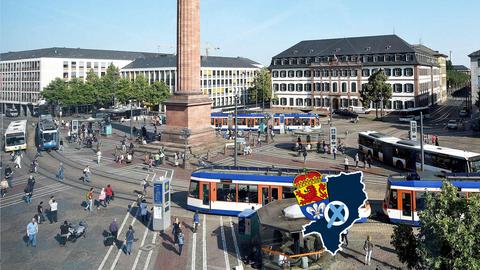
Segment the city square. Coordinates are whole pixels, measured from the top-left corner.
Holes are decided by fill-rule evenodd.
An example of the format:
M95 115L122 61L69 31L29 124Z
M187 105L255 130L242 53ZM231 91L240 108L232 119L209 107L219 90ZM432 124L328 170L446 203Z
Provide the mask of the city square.
M215 56L220 48L201 43L200 18L204 19L199 0L178 0L169 12L175 15L176 51L168 53L150 52L59 47L20 49L0 48L1 162L2 197L0 201L0 266L6 269L419 269L477 269L480 265L477 249L454 247L454 240L437 239L432 228L442 228L440 223L463 224L456 232L468 248L477 245L478 209L480 144L478 98L480 52L473 47L463 57L471 62L470 68L453 65L451 54L438 44L434 46L406 42L400 34L351 35L343 38L321 38L282 43L282 47L270 51L268 63L241 56ZM321 190L302 194L301 189L316 181L306 173L318 173L322 180L315 184L334 187L333 178L361 173L361 191L346 185L335 195L332 188L324 198ZM315 223L315 218L328 221L328 229L342 226L341 233L333 235L340 244L332 251L324 230L307 235L307 226ZM435 220L437 208L446 203L441 198L459 205L449 213L459 218ZM437 243L451 244L456 256L431 255ZM343 197L366 196L357 207L334 199L344 191ZM304 207L301 198L317 203L329 197L322 209ZM440 266L433 268L430 260L436 260Z

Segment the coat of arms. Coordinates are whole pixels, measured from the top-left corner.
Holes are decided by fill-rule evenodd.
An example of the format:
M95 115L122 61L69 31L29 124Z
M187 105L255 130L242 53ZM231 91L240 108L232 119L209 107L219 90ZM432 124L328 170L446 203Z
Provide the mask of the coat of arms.
M295 177L293 184L295 189L294 193L299 205L301 210L306 217L311 220L318 220L324 217L324 208L328 205L329 201L327 187L327 183L319 172L313 171L309 171L301 174Z

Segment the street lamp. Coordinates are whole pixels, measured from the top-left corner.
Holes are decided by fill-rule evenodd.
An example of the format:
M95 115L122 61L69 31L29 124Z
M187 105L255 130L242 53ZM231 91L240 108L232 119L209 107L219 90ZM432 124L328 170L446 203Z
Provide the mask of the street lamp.
M183 168L186 169L187 167L186 160L187 162L187 153L188 139L191 135L191 131L187 128L183 128L181 131L181 137L184 141L184 147L183 164Z
M238 94L235 94L234 98L235 104L235 121L234 119L235 129L234 146L234 166L237 167L237 155L238 157L237 149L237 145L238 127L238 113L237 109L238 99Z
M132 104L132 100L129 100L130 110L130 138L132 141L133 137L133 113Z

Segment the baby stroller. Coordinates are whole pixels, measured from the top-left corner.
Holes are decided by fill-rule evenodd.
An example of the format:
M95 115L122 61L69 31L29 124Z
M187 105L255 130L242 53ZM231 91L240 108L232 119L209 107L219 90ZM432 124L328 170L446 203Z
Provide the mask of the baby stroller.
M69 233L70 233L67 240L74 242L79 238L82 236L85 238L88 225L84 220L80 221L78 225L72 226L72 224L69 224Z

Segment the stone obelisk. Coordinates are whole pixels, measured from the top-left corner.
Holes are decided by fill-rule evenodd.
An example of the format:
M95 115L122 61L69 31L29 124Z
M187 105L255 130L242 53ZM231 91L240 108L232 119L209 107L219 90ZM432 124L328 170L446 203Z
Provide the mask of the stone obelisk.
M208 143L214 140L214 131L210 125L211 101L208 96L202 93L200 83L200 0L177 0L177 70L176 87L172 96L165 102L166 108L166 126L162 135L162 142L173 144L185 144L185 139L182 135L182 130L188 129L190 135L187 142L189 146L199 145Z

